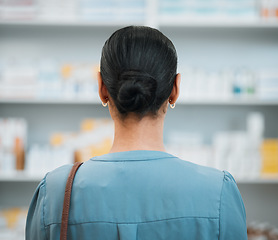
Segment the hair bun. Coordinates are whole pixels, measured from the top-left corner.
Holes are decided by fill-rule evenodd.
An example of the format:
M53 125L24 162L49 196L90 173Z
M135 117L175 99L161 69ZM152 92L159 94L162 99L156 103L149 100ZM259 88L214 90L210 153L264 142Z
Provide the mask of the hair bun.
M117 106L121 113L125 113L132 112L139 113L143 114L149 110L149 106L151 106L155 98L157 85L157 81L153 77L146 73L138 71L133 70L127 71L122 72L119 76L119 89L117 98L119 107Z

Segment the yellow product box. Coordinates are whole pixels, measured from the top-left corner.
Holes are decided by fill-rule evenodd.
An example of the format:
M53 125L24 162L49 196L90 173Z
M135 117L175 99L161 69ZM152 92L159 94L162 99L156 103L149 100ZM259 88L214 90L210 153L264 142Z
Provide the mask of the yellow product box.
M92 144L82 148L77 149L75 152L75 157L74 155L75 161L76 162L83 162L88 160L93 157L98 156L105 154L107 154L111 148L112 144L112 139L108 138L105 138L100 142L96 144Z
M261 147L262 161L262 173L265 174L274 174L278 173L278 139L267 139L265 140L264 140Z

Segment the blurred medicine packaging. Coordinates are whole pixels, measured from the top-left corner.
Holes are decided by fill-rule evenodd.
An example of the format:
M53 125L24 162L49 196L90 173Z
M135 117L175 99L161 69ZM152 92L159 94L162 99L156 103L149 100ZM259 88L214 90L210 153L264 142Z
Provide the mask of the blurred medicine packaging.
M223 69L219 71L210 71L194 67L185 66L185 67L181 69L182 78L180 99L184 101L191 100L254 100L269 101L278 99L278 70L272 69L252 70L248 68L240 67L232 69Z
M23 170L28 173L42 175L62 165L69 164L79 161L86 161L95 156L102 155L108 153L112 145L113 139L114 126L112 120L108 119L84 119L81 123L80 132L61 132L57 131L50 134L49 144L39 144L33 143L27 147L27 122L23 119L8 118L6 119L0 119L0 172L9 172L17 170ZM258 112L248 113L247 120L247 127L246 131L234 131L216 132L212 137L211 145L206 144L204 140L204 135L200 133L190 133L172 130L167 136L166 141L166 150L186 161L231 172L237 178L259 177L263 174L276 176L278 173L278 139L264 139L264 118L262 114Z
M8 119L0 119L0 171L22 170L24 169L25 155L25 151L27 143L27 123L25 119L6 118Z
M273 21L278 21L278 4L277 0L242 0L238 1L230 0L211 0L207 1L197 0L178 0L174 1L168 0L159 0L159 14L161 21L165 22L170 21L192 21L196 22L201 21L211 21L216 22L221 20L227 22L231 21L234 22L255 22L259 20L259 19Z
M112 145L113 137L113 132L114 126L112 120L108 119L84 119L81 123L80 131L71 133L63 132L53 132L50 136L50 144L46 144L42 145L34 144L31 145L27 154L27 157L25 169L28 173L33 173L40 172L45 173L65 164L71 164L75 162L83 162L89 160L90 158L108 153ZM39 155L41 160L37 161L37 160Z
M46 21L51 20L80 21L109 22L117 20L135 20L133 21L143 20L145 16L145 0L105 0L101 1L93 0L59 0L61 1L51 0L46 1L44 0L2 0L0 3L0 19L19 20L41 20Z
M216 132L212 137L212 144L210 145L204 143L204 136L200 133L188 133L180 131L173 131L169 133L167 139L168 139L167 150L171 153L178 156L182 159L191 162L202 165L216 168L220 170L227 170L237 178L257 178L263 175L272 175L277 177L278 171L278 139L263 139L264 127L264 118L262 114L254 111L247 116L247 127L246 131L236 131Z
M196 1L192 0L179 0L175 1L167 0L160 0L160 15L162 20L166 20L173 16L175 20L187 20L191 21L206 20L234 20L232 21L254 20L258 19L260 16L259 10L262 3L260 5L260 1L252 0L235 1L231 0L214 0L204 1L200 0Z
M25 235L25 228L27 213L27 209L23 208L15 207L13 208L4 208L0 209L0 239L3 240L23 240Z
M0 61L0 99L22 99L41 100L45 99L50 100L71 100L76 99L94 101L98 100L97 72L99 71L99 64L85 63L60 62L52 59L43 59L39 61L24 61L13 59L5 61ZM278 71L274 69L262 69L254 70L244 67L230 68L221 69L218 71L209 71L199 67L184 66L180 66L182 76L180 100L184 101L191 100L231 100L244 99L269 101L278 99Z
M11 20L25 20L50 21L54 20L73 21L87 21L102 22L125 21L146 21L148 9L148 7L155 4L157 9L153 9L153 14L158 15L159 22L202 21L219 21L254 22L260 19L272 21L278 21L278 5L277 0L210 0L206 1L200 0L160 0L156 1L150 0L105 0L101 1L93 0L59 0L61 1L50 0L46 1L42 0L2 0L0 3L0 19Z
M27 61L11 60L1 64L0 65L0 98L13 99L87 99L91 100L97 98L97 80L96 74L100 67L97 65L86 63L58 63L58 61L52 60L42 60L37 62L33 61Z
M6 119L0 119L0 172L11 172L17 170L23 170L28 173L38 175L36 174L42 175L60 166L67 164L71 164L78 161L85 161L95 156L101 155L109 152L112 145L113 137L113 130L114 126L112 120L106 119L84 119L81 123L80 131L68 133L66 132L54 132L50 134L50 139L49 144L39 144L33 143L29 146L27 146L27 124L24 119L8 118Z

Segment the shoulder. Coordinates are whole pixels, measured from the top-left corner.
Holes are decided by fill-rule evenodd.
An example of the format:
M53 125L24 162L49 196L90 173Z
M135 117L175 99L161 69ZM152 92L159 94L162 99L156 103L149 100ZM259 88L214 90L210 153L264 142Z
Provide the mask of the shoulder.
M65 185L68 175L73 165L71 164L67 164L69 165L64 165L48 173L45 178L45 183L47 188L52 188L52 187L56 188L56 187L61 185Z
M227 178L228 180L229 176L232 180L232 176L229 173L210 167L200 165L187 161L179 159L181 158L176 158L172 163L173 168L175 168L175 172L181 175L184 175L185 178L190 179L193 181L198 182L199 182L205 185L202 186L213 185L215 186L213 187L219 186L221 189L224 179Z
M222 190L221 192L220 211L219 215L220 219L220 239L247 239L246 220L246 216L245 207L240 193L236 184L236 182L232 175L228 172L224 171L224 177Z
M158 171L156 179L159 179L159 185L163 187L163 193L165 193L165 198L163 199L170 198L174 202L181 215L186 216L192 216L219 219L219 212L221 193L225 176L224 172L213 168L199 165L186 161L182 160L178 158L174 158L167 162L163 167L163 171ZM186 206L193 206L190 208L184 207ZM157 184L158 180L154 183Z
M69 164L70 165L65 165L58 168L52 171L47 174L44 181L45 193L45 202L44 206L45 212L45 225L49 225L53 223L59 223L61 220L61 215L63 207L64 194L65 190L66 182L70 171L73 165Z
M245 210L243 201L236 182L234 178L229 172L225 171L222 172L224 172L224 176L222 188L221 193L221 207L223 210L224 211L230 207L232 207L234 204L234 207L239 207L240 209L244 214L245 216Z
M72 164L68 164L60 167L48 173L47 174L45 177L45 181L46 197L46 199L51 192L51 195L56 195L56 193L59 193L63 190L64 191L67 179L68 176L73 165Z
M26 225L26 239L47 239L47 233L46 228L52 223L59 223L61 220L62 207L66 181L69 172L71 168L71 165L67 165L56 169L54 171L47 173L43 180L39 184L34 194L29 208Z

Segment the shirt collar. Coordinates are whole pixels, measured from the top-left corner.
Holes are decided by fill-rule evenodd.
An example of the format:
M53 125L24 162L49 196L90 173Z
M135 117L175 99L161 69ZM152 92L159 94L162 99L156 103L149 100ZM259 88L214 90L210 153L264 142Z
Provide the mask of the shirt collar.
M133 150L135 151L130 151L118 152L110 153L99 156L94 157L89 160L104 161L131 161L135 160L136 161L142 161L155 160L169 158L176 158L176 157L168 153L160 151L142 150Z

